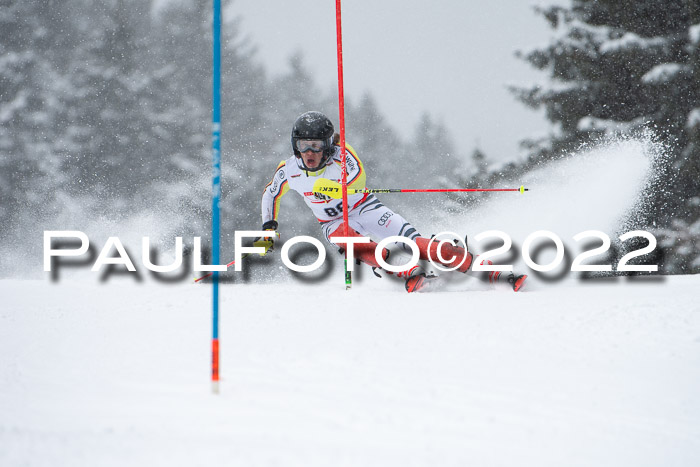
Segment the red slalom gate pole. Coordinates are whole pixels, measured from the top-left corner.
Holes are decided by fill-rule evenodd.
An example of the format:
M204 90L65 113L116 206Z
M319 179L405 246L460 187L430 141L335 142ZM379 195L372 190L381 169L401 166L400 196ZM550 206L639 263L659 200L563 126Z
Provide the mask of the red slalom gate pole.
M336 0L336 21L337 43L338 83L339 105L339 125L341 156L341 182L342 190L343 224L344 226L343 233L346 238L349 232L348 217L348 207L347 174L345 138L344 99L343 73L342 42L341 0ZM347 249L344 263L346 291L350 289L352 285L352 276L347 264Z

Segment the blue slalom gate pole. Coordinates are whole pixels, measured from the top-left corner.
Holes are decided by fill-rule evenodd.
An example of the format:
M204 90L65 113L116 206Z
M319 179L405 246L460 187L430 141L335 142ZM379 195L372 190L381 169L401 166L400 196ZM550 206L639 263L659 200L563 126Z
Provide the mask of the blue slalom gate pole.
M218 265L220 258L220 201L221 187L220 182L221 168L220 164L221 156L221 111L220 106L221 58L221 0L213 0L213 72L212 115L212 242L212 265ZM213 275L212 349L212 393L219 393L219 272L214 270Z

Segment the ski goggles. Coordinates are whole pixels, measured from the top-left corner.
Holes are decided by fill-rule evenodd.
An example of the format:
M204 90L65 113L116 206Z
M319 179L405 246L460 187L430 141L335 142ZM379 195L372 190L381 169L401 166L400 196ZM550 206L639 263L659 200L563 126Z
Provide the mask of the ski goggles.
M308 151L311 151L315 153L321 153L325 148L325 142L322 140L296 140L296 146L297 150L301 153Z

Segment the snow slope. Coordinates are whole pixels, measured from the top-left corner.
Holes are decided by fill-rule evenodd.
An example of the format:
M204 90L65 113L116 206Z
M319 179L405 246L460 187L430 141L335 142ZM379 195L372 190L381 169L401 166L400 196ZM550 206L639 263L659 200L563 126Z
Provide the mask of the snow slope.
M209 384L211 290L206 284L138 282L128 275L116 275L103 282L87 269L62 271L59 281L0 279L0 466L184 466L212 464L252 466L463 466L695 466L700 464L700 276L688 276L582 281L571 273L553 282L532 280L524 293L493 289L462 276L433 293L407 295L393 278L375 279L365 270L349 293L343 290L341 263L337 261L329 279L312 284L291 279L267 284L223 284L221 288L222 394L212 396ZM547 228L566 240L582 230L599 229L614 237L648 181L650 165L645 144L629 141L594 150L531 174L525 181L532 191L511 199L495 197L479 210L429 226L471 233L497 228L513 236L515 249L526 234Z
M230 285L222 288L222 395L209 394L210 287L135 284L125 279L108 285L66 281L54 286L42 281L0 280L0 465L74 466L147 465L187 466L221 462L227 465L398 465L452 465L695 466L700 460L700 310L698 303L698 276L668 277L659 282L621 280L590 285L570 281L536 292L482 291L408 295L374 280L348 293L339 288L324 288L325 306L320 306L318 287L309 285Z

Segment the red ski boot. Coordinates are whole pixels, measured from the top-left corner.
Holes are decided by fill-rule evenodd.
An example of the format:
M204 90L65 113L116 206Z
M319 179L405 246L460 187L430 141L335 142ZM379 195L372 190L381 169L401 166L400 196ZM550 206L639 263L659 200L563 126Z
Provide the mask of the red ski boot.
M512 286L514 291L516 292L520 290L523 286L525 281L528 276L526 275L521 275L515 276L512 272L509 276L508 281L511 286Z
M406 271L396 273L397 277L405 278L406 280L405 285L407 292L411 293L416 292L423 288L425 284L426 280L426 275L423 269L418 265L417 265Z

